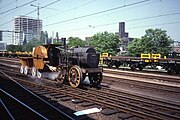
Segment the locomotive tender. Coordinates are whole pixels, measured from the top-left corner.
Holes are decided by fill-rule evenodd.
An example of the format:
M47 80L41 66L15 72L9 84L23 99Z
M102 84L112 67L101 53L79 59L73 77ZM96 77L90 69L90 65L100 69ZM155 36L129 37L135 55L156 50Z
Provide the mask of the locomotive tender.
M55 73L55 78L59 83L63 83L68 81L71 86L75 88L80 86L87 76L88 76L89 80L91 84L96 86L100 84L102 80L102 68L98 67L100 56L100 54L97 54L94 48L90 47L80 47L76 48L68 49L64 46L50 44L48 45L44 45L35 47L33 54L33 57L20 57L21 66L20 71L21 73L28 74L29 70L31 70L31 72L32 76L36 76L41 79L43 73L45 72L49 74Z

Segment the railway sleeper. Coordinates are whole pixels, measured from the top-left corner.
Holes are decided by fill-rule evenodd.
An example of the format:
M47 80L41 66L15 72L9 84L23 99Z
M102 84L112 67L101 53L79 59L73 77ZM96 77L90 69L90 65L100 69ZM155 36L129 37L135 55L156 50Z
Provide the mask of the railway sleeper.
M121 112L119 110L108 108L103 109L101 112L103 115L110 115L115 114Z

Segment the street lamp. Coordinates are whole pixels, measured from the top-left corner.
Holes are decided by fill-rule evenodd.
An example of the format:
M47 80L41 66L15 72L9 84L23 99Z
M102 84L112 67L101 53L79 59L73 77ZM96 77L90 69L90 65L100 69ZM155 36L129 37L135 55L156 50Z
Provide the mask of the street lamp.
M89 25L89 28L92 28L92 37L94 33L93 32L93 28L95 28L95 26Z

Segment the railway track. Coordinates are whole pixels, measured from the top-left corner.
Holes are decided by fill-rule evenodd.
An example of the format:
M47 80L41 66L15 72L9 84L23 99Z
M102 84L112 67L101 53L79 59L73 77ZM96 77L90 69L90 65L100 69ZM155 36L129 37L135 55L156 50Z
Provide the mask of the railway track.
M114 85L115 83L115 86L119 84L121 87L122 88L125 86L127 86L129 87L125 89L131 89L132 87L130 86L135 86L132 88L135 90L138 90L134 88L138 88L142 90L141 91L146 89L147 90L156 90L161 91L157 93L161 95L161 92L167 91L169 95L170 94L177 94L177 96L179 96L180 88L178 82L179 82L178 77L172 77L171 75L171 78L163 76L156 77L156 75L149 74L147 75L140 73L132 72L128 72L124 71L114 70L104 69L104 75L103 73L104 78L103 79L103 83L104 83L108 85ZM11 68L14 67L16 68L16 71L19 71L19 67L18 65L14 66L10 65L11 66L5 66L8 64L1 64L12 70ZM167 79L166 80L165 82L163 78ZM173 80L172 78L174 78L174 82L172 82ZM171 82L167 82L167 80L171 81ZM166 99L167 97L163 95ZM8 63L11 64L13 63ZM122 86L123 84L124 86ZM176 96L175 98L177 98ZM149 75L151 76L148 76ZM174 84L171 84L172 83Z
M178 77L171 77L157 76L150 74L140 74L132 72L128 72L116 70L104 69L104 82L106 82L106 84L111 84L113 82L118 82L119 84L123 84L134 85L143 88L150 89L154 89L172 92L179 93L180 91L180 78ZM175 82L172 82L173 81Z
M116 74L117 75L129 76L142 78L151 79L163 81L167 82L171 82L180 83L180 77L178 76L161 75L147 73L143 74L145 73L134 72L130 71L132 72L119 70L113 69L103 69L104 73Z
M142 73L147 74L145 73L149 74L149 73L157 75L163 75L167 76L168 74L166 70L160 70L149 68L141 70L137 70L139 69L133 71L128 67L122 67L118 68L112 67L103 66L103 68L107 69L118 70L123 71L127 71L137 73ZM178 74L173 74L168 76L175 76L180 77L180 75Z
M102 108L102 113L103 115L103 111L111 111L111 113L115 113L119 115L119 118L123 118L123 116L125 116L132 119L164 119L180 119L180 104L178 103L174 103L158 99L145 97L141 95L137 95L117 90L113 90L105 87L101 87L101 89L97 89L88 87L88 89L73 89L69 86L65 85L58 87L54 86L54 82L48 80L42 80L40 84L40 82L35 83L31 81L26 80L25 81L23 77L27 77L28 76L25 76L17 75L22 77L22 78L21 79L17 78L13 78L34 92L41 95L53 96L55 100L60 99L72 100L73 99L79 101L80 104L87 103L91 104L95 104ZM10 72L6 71L7 74L16 74L11 72ZM49 84L53 82L52 86ZM105 115L108 112L104 112ZM16 75L18 74L17 72ZM47 82L42 82L45 81Z
M1 118L6 119L6 118L17 119L60 119L64 120L71 119L73 120L73 118L62 111L54 107L50 104L39 97L18 83L16 82L10 77L6 74L4 72L0 71L0 76L1 78L0 82L1 106L3 113L6 113L2 115Z

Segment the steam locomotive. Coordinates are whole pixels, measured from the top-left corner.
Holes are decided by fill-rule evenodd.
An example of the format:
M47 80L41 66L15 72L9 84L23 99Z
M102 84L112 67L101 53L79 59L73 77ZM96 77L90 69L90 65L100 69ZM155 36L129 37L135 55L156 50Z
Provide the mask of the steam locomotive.
M79 87L85 79L87 77L88 77L91 84L95 86L99 85L101 83L102 79L102 68L98 67L100 56L101 55L95 52L97 51L93 48L88 46L89 47L80 47L68 49L64 46L50 44L48 45L44 45L35 47L32 57L20 57L21 66L20 71L22 73L27 74L31 71L32 76L36 76L40 79L42 77L43 73L47 73L51 76L53 73L54 78L52 78L60 83L69 82L70 85L74 88Z

